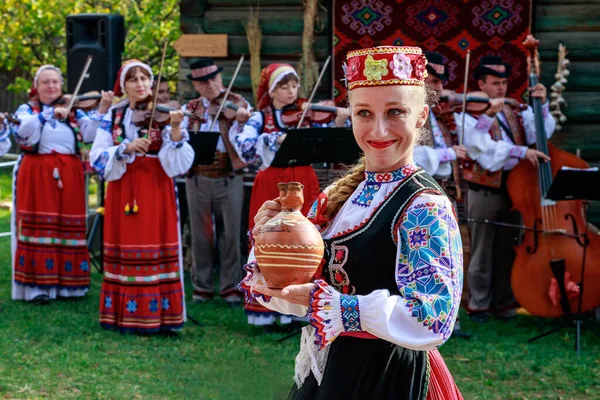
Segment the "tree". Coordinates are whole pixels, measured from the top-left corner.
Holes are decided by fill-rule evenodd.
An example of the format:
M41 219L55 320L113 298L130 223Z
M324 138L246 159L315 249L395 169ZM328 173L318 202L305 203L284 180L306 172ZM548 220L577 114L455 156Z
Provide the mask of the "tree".
M19 77L9 84L9 91L23 92L29 89L33 75L39 66L45 64L53 64L66 72L66 16L70 14L89 13L118 13L124 16L126 30L125 49L121 59L137 58L151 65L156 74L159 69L163 44L166 39L171 45L179 36L179 0L72 0L68 1L48 0L3 0L0 5L0 30L2 37L0 41L0 70L17 71ZM168 46L163 73L165 79L173 80L177 76L178 68L178 56L172 46Z

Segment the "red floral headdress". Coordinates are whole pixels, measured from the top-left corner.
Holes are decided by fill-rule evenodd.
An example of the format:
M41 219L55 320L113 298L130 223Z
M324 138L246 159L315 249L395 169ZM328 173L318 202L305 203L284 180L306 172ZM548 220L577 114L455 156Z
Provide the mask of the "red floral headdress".
M343 67L345 72L346 84L349 90L360 87L391 85L414 85L419 86L424 85L424 80L427 76L426 66L428 62L419 47L397 46L381 46L379 47L350 51L347 55L347 63Z

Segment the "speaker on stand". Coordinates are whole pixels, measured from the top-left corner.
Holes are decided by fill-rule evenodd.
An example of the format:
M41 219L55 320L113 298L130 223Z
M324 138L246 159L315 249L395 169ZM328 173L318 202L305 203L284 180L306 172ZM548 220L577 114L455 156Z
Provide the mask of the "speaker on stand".
M73 92L88 56L94 56L88 72L89 78L84 80L81 88L80 93L96 90L112 90L121 62L121 54L124 50L124 39L125 35L124 18L118 14L73 14L66 17L67 61L67 84L69 93Z

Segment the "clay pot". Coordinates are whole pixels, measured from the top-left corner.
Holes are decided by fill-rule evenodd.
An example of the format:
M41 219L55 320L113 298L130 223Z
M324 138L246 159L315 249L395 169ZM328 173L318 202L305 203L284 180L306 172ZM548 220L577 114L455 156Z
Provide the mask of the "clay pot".
M322 260L324 249L323 241L320 234L314 225L302 215L300 211L304 201L303 196L303 186L300 182L278 183L280 194L279 198L282 205L282 211L261 227L259 233L254 236L254 250L256 259L269 288L283 288L289 285L306 283L310 282Z

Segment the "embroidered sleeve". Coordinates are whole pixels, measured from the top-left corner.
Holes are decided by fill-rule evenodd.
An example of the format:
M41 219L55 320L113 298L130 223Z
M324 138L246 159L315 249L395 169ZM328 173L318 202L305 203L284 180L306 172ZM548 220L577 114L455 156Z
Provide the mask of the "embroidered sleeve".
M535 119L532 107L528 106L526 110L521 113L524 129L526 136L527 144L530 145L537 143L537 138L535 124ZM546 133L547 138L551 138L555 130L556 126L556 121L553 116L549 112L549 103L547 102L542 105L542 114L544 122L544 126Z
M440 149L436 149L440 162L443 163L453 161L457 159L456 154L452 148L438 148Z
M307 312L307 308L296 304L290 303L281 299L268 296L254 290L255 286L260 285L266 285L266 283L254 256L254 250L252 250L248 258L248 262L244 267L246 274L245 278L240 283L238 287L243 294L246 300L246 304L250 304L254 299L267 308L280 313L288 315L305 316Z
M311 207L308 213L307 217L321 232L330 221L327 220L322 216L326 209L328 200L327 189L321 192Z
M361 317L359 301L359 296L341 294L323 280L316 280L317 288L312 292L308 310L309 320L311 324L315 329L315 343L322 349L329 345L341 332L359 332L363 330L361 324Z
M417 165L425 170L429 175L434 176L436 175L440 165L439 155L433 147L421 145L422 146L415 146L413 153L414 161Z
M93 168L107 181L112 181L120 179L126 171L127 165L135 160L135 154L128 155L124 153L126 147L130 139L125 139L118 145L114 145L112 133L112 113L108 112L98 126L90 153L90 162Z
M284 133L280 132L263 133L264 123L262 114L259 112L254 112L249 120L242 126L236 123L233 124L229 132L230 139L239 156L247 163L255 166L262 170L268 168L271 164L280 145L277 143L277 139Z
M464 145L467 149L470 158L477 161L484 169L494 172L503 168L506 162L522 153L522 149L515 149L516 145L502 140L494 141L489 134L489 130L493 122L492 118L482 114L478 119L466 113L465 119L464 138ZM462 123L462 113L460 114L455 114L455 122L459 128ZM480 121L486 121L484 124Z
M34 114L31 108L26 104L24 104L19 107L15 113L15 117L19 119L21 122L15 131L14 134L16 142L20 145L27 146L32 146L38 143L40 139L42 126L43 126L46 120L42 114Z
M165 127L162 134L163 140L163 144L159 152L158 156L165 173L170 177L175 177L186 173L192 166L194 158L194 151L188 142L189 140L189 135L188 130L182 127L181 130L182 137L180 141L173 141L171 137L172 129L170 125Z
M13 126L5 120L0 126L0 157L4 156L10 149L11 145L10 137L13 131Z
M95 110L93 110L88 112L78 109L75 115L81 132L82 138L84 143L93 143L97 130L100 125L102 120L106 114L100 114Z
M448 201L423 201L432 196L426 194L411 204L402 217L402 221L398 231L400 237L397 273L397 284L405 311L422 327L424 332L434 335L444 342L450 335L458 310L462 289L462 244L459 229L452 207Z

